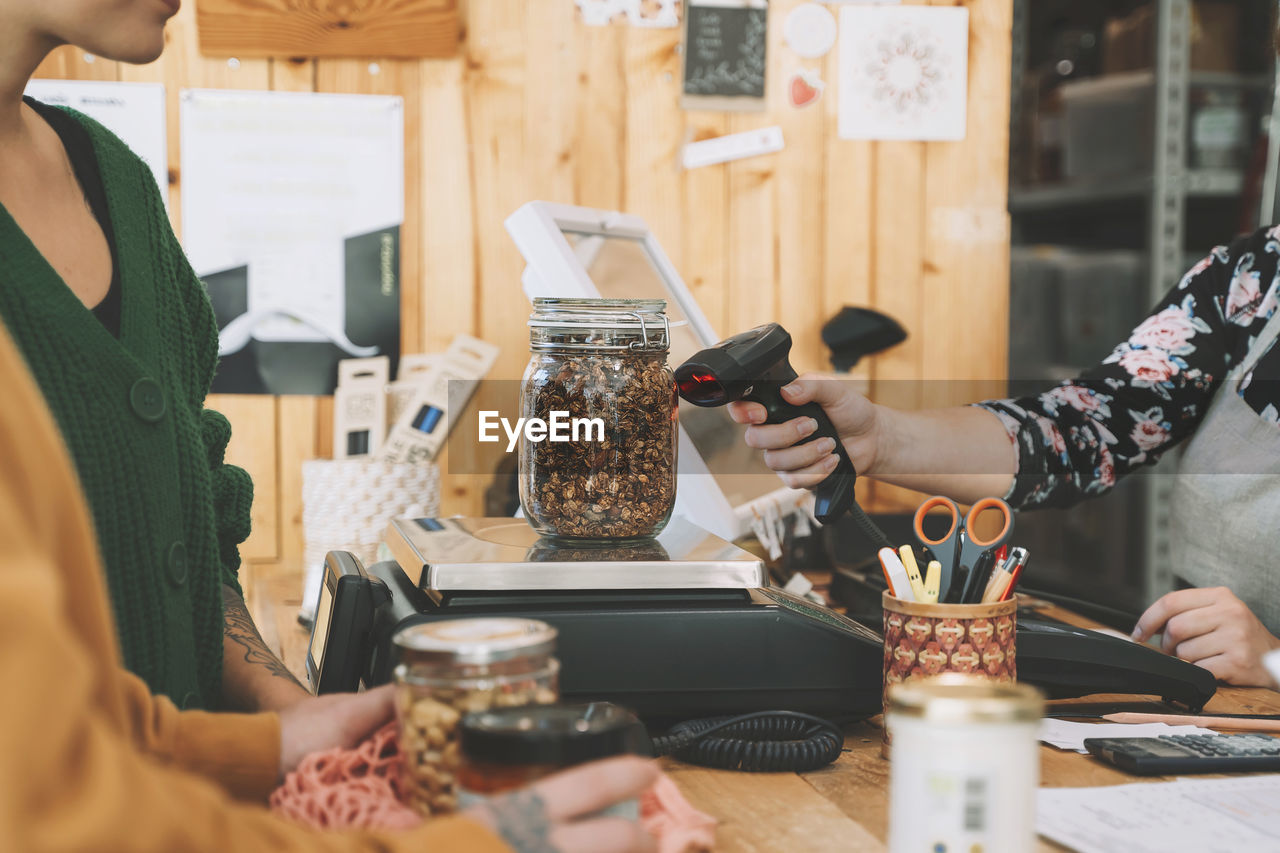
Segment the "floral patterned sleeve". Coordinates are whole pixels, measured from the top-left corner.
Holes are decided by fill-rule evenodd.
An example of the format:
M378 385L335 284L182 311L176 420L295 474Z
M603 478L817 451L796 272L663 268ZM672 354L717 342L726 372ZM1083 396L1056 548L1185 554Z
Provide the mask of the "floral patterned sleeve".
M1121 475L1158 460L1162 453L1190 435L1205 415L1212 395L1239 354L1253 326L1276 309L1275 271L1280 254L1280 228L1216 249L1193 268L1158 304L1155 310L1100 365L1037 396L988 401L978 404L998 416L1018 450L1018 471L1007 499L1014 507L1064 507L1110 490Z

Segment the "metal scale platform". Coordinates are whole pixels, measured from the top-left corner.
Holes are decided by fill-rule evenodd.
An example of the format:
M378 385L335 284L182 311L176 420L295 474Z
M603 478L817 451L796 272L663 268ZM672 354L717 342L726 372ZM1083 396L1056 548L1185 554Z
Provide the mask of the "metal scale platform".
M349 554L329 554L308 667L320 693L385 683L393 666L391 638L401 627L428 620L483 615L507 615L541 619L557 627L562 696L568 701L612 700L646 716L679 718L780 709L835 715L872 713L879 709L882 656L880 635L858 623L770 586L761 559L678 518L655 540L602 546L541 538L521 519L399 519L389 527L384 541L394 559L363 567Z

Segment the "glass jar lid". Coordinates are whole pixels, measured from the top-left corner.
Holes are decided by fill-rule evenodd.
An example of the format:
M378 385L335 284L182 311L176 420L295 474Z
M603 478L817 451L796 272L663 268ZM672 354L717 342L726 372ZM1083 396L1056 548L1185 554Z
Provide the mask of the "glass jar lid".
M400 651L402 660L409 663L480 665L528 657L549 656L554 650L557 630L544 622L530 619L512 618L476 617L419 623L402 629L392 639Z
M643 724L631 712L610 703L599 702L582 705L532 705L468 713L463 717L460 728L460 745L463 754L471 761L512 766L533 765L568 766L622 754L652 754L651 746Z
M533 300L534 310L527 323L531 331L531 347L536 350L584 350L665 352L669 348L670 324L665 313L666 301L661 299L627 299L539 297Z
M1024 684L1000 683L969 675L951 673L892 685L887 690L886 713L944 723L1020 723L1037 721L1043 713L1044 701L1042 694L1033 687Z

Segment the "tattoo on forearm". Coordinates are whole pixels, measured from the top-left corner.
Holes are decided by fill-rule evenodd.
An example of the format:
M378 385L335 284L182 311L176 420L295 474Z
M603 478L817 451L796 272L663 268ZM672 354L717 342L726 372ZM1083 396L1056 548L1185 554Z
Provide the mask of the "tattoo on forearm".
M225 636L245 649L244 660L251 664L263 666L273 676L287 679L301 687L301 683L296 678L269 648L263 640L252 619L243 600L234 590L224 585L222 589L224 612L224 626Z
M535 791L519 791L491 800L485 807L491 815L497 833L518 853L557 853L557 849L550 841L551 823L547 816L546 805L542 797Z

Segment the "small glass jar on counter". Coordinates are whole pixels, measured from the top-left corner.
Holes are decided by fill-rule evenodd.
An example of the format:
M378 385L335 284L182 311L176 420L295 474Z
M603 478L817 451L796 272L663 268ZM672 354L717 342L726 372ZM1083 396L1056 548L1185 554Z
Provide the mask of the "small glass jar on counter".
M649 738L642 723L630 712L616 705L601 702L582 705L556 705L494 710L468 714L462 720L460 737L462 760L458 773L459 808L465 808L483 798L521 788L553 773L587 762L625 754L647 755L651 753ZM607 814L634 820L638 818L638 802L631 800L608 808Z
M678 400L673 373L666 361L670 338L664 300L537 298L529 323L532 356L521 383L521 414L527 426L519 447L519 484L522 509L536 531L545 536L602 541L651 537L660 532L669 519L675 502ZM538 423L541 440L530 439L530 423Z
M1036 792L1038 788L1040 755L1037 732L1044 705L1042 694L1027 685L994 682L967 675L951 673L890 686L884 720L891 734L889 851L893 853L928 850L983 851L987 853L1020 853L1034 848Z
M457 807L456 784L460 763L459 724L464 714L498 708L557 702L559 662L552 656L557 632L544 622L528 619L479 617L420 623L401 630L393 637L400 659L394 671L400 747L405 760L403 782L413 806L425 816L450 812Z

